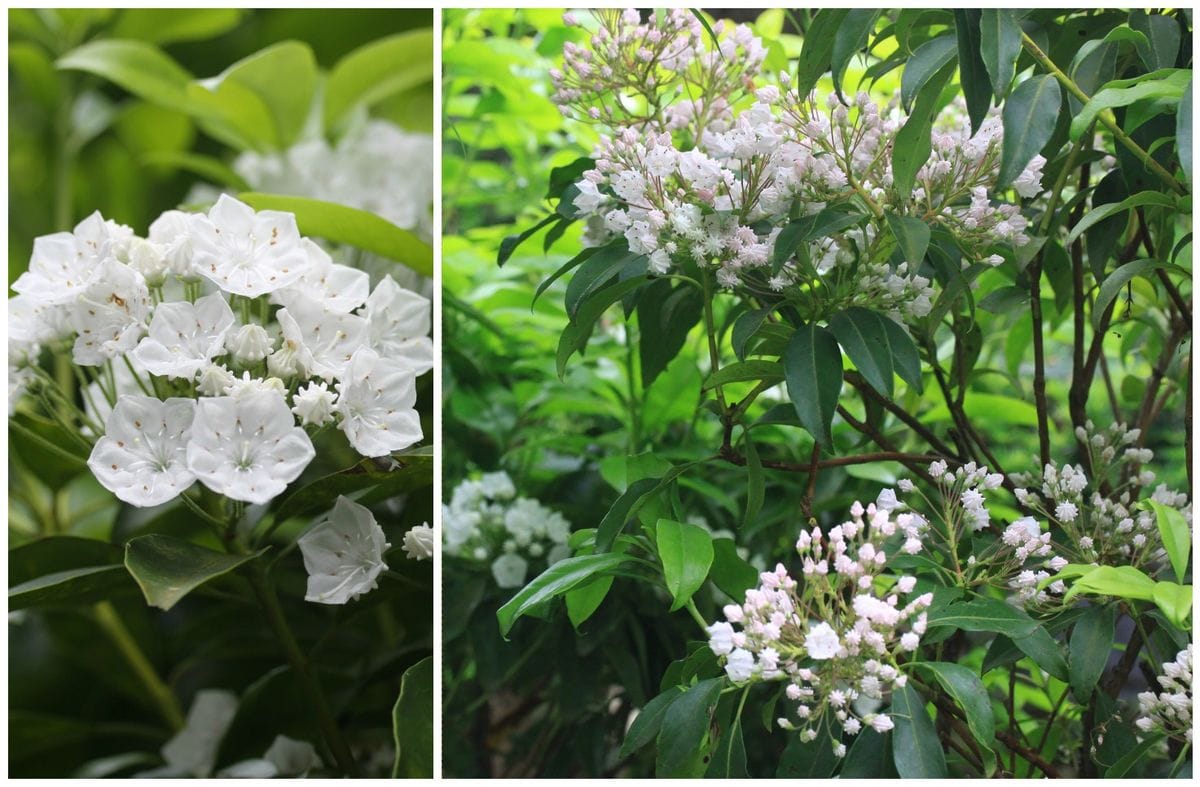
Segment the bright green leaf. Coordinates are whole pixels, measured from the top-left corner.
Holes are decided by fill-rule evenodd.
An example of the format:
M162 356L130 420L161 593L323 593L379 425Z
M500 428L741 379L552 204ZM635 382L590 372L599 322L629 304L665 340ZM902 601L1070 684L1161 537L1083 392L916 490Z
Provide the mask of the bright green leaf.
M659 555L662 562L665 584L673 599L671 611L679 610L703 584L706 579L714 557L712 538L706 530L696 525L659 518L656 528L656 538Z

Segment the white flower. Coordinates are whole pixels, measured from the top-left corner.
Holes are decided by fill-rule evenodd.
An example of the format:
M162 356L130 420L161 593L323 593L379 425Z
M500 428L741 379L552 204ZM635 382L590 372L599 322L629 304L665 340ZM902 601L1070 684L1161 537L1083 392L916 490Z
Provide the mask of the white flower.
M236 377L224 365L211 363L199 371L196 382L197 392L204 396L221 396L235 383Z
M1057 505L1055 511L1056 518L1062 522L1069 523L1074 521L1078 515L1078 509L1075 504L1068 502L1062 502Z
M297 539L308 576L305 600L327 604L344 604L375 588L379 574L387 568L382 556L388 545L384 533L369 510L343 496L339 496L328 518Z
M841 645L837 633L828 623L822 622L810 628L805 638L804 646L810 658L817 660L825 660L835 657Z
M405 533L402 549L410 559L419 560L433 558L434 542L433 529L426 523L422 524L415 526Z
M203 778L209 776L215 766L220 743L237 712L238 704L237 696L230 691L215 689L203 689L197 692L187 715L185 726L161 748L160 752L170 771L176 774L184 774Z
M753 676L754 664L754 656L747 650L740 648L736 648L727 657L725 670L730 680L736 683L741 683L747 681Z
M198 401L191 440L187 447L188 466L206 486L233 499L258 504L267 502L284 490L288 484L296 479L316 454L311 441L302 428L296 426L291 412L282 396L261 391L238 397L203 398Z
M213 294L198 299L194 304L186 301L165 302L156 307L150 323L148 336L144 337L133 352L134 357L152 374L174 378L192 379L200 372L209 366L212 359L223 354L226 338L235 321L233 313L221 294Z
M428 335L431 327L431 304L429 299L401 287L389 276L385 276L367 299L364 314L368 322L368 345L384 357L409 364L418 376L433 368L433 344Z
M134 506L147 507L159 505L172 499L192 485L196 477L187 466L187 448L196 404L192 399L172 398L164 402L152 397L125 395L120 398L105 424L105 433L94 447L87 463L98 481L122 500Z
M292 411L300 420L302 425L311 425L322 426L332 421L337 399L336 394L328 390L328 383L312 381L305 387L298 390L293 396L293 406Z
M731 625L727 622L716 622L707 628L709 636L709 646L713 653L717 655L727 655L732 652L734 647L732 638L734 631Z
M99 264L94 277L71 307L71 325L78 334L74 345L73 356L75 363L82 366L97 366L133 349L141 336L151 305L149 291L144 279L139 273L111 258L106 258Z
M314 769L321 767L322 763L313 745L307 741L295 740L283 735L277 735L271 745L264 754L264 759L274 765L277 773L284 776L301 776Z
M367 321L356 315L337 312L303 295L294 295L290 306L279 310L276 315L283 335L283 345L293 351L301 371L308 375L319 376L327 380L341 377L354 352L364 345L367 332Z
M53 305L69 303L82 293L101 274L100 263L106 259L115 259L114 242L109 226L97 211L79 223L72 233L61 232L35 238L28 268L12 285L12 290L29 297L36 302Z
M176 210L169 210L160 215L149 227L148 240L161 250L167 269L178 277L195 278L195 272L192 266L191 226L192 214Z
M508 553L500 556L491 564L491 570L497 585L501 588L511 588L520 587L524 582L528 567L527 562L517 554Z
M894 728L894 724L890 717L885 714L880 714L869 719L869 723L876 732L881 733L888 732Z
M308 238L303 238L302 245L308 257L308 264L303 275L292 284L276 291L271 294L271 302L290 308L298 295L318 302L331 311L342 313L350 313L366 302L370 289L370 278L367 272L335 263L323 249Z
M235 360L245 363L251 363L260 361L268 356L273 348L272 340L265 328L256 324L246 324L227 336L226 341L227 348Z
M286 395L287 387L282 380L276 377L261 378L252 376L250 372L246 370L240 378L235 376L223 391L225 395L236 398L265 393L282 397Z
M256 297L292 284L307 271L308 259L293 214L276 211L256 212L249 206L223 193L207 216L193 216L191 222L191 243L195 270L225 291L248 297Z
M382 358L373 350L364 347L354 354L343 378L337 385L338 396L337 411L342 419L339 426L355 450L364 456L377 457L406 448L420 441L423 435L418 415L414 407L416 396L413 373L407 365Z

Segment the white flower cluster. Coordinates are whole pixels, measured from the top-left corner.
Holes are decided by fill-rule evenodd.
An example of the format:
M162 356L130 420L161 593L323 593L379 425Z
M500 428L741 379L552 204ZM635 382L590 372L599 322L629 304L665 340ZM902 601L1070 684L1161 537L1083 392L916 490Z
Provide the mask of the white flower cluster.
M479 480L464 480L453 490L450 503L442 507L444 554L482 564L488 563L497 585L502 588L520 587L526 580L531 564L543 562L548 566L570 556L566 543L571 531L570 523L560 514L529 498L519 497L511 478L504 472L485 473Z
M598 109L590 115L612 135L603 137L594 154L595 168L584 173L572 201L577 214L588 220L587 244L598 245L623 237L632 253L647 256L650 271L662 275L689 261L714 271L720 285L762 295L775 292L807 305L806 317L814 318L851 305L873 306L900 318L928 315L935 295L930 279L919 272L922 260L895 260L896 243L886 215L910 216L949 229L969 252L962 262L964 269L976 261L995 266L1004 260L994 247L1027 245L1026 222L1017 205L995 203L991 196L998 172L1003 127L998 116L990 116L973 136L962 108L951 107L938 118L929 161L919 171L913 193L899 194L894 187L890 153L902 121L894 107L884 112L863 92L848 107L831 95L824 107L789 88L790 77L782 72L776 84L762 84L754 92L754 102L736 113L726 104L684 135L667 123L637 125L612 118L613 109ZM864 218L804 244L779 267L773 264L781 229L798 217L814 216L830 206L857 204ZM570 48L567 57L571 74L589 70L610 44L599 33L592 50ZM1035 158L1013 185L1025 197L1041 194L1042 157ZM724 43L757 52L762 44L741 40L750 33L739 28ZM555 75L561 101L578 102L583 88L564 88L564 75ZM753 86L760 61L752 59L742 74L744 84ZM700 92L700 97L681 102L688 108L712 98ZM654 26L640 25L630 35L647 35ZM658 111L661 95L642 102Z
M1193 690L1192 675L1193 645L1189 644L1187 648L1178 652L1174 661L1162 664L1163 674L1157 677L1162 692L1147 691L1138 694L1140 716L1134 724L1144 732L1158 731L1175 738L1183 740L1190 744L1192 740L1192 694Z
M1082 465L1048 463L1037 478L1019 477L1024 486L1016 490L1018 501L1024 506L1058 525L1066 537L1059 550L1074 562L1114 566L1127 565L1145 569L1165 562L1165 552L1153 510L1140 510L1138 504L1155 479L1155 474L1142 466L1154 459L1153 451L1136 446L1141 432L1119 423L1099 432L1090 421L1077 431L1077 439L1088 449L1093 478L1089 478ZM1192 508L1186 493L1177 492L1160 483L1148 496L1151 500L1180 511L1186 521L1191 524Z
M920 552L927 523L918 513L905 511L892 490L886 490L867 508L856 502L850 510L851 519L825 533L817 526L801 532L795 548L802 561L803 583L797 582L782 565L762 574L760 587L748 590L743 604L724 607L725 620L708 627L710 649L724 660L726 674L735 684L751 681L787 681L786 696L796 704L791 715L778 719L781 728L800 728L802 740L813 740L822 718L829 713L847 734L857 734L865 725L883 733L893 728L892 718L875 710L889 692L906 684L899 662L918 649L933 594L915 594L916 579L912 576L891 577L884 574L888 556L884 545L894 543L905 555ZM844 756L845 745L837 743L834 753Z
M737 25L724 39L725 24L719 20L711 29L720 42L715 47L698 19L681 7L651 14L644 22L636 8L599 10L592 12L596 28L586 47L565 43L563 69L550 71L555 90L552 99L565 117L574 114L613 127L629 126L653 132L685 130L695 139L712 122L728 122L733 104L760 70L767 51L746 25ZM582 26L574 14L568 12L563 19L568 26Z
M428 134L407 131L385 121L373 119L353 128L332 145L322 137L303 141L282 152L245 152L234 161L233 169L258 191L311 197L372 212L405 229L413 230L427 239L431 238L434 171L433 138Z
M316 454L306 427L338 426L357 453L375 458L406 448L423 439L415 404L415 379L433 367L429 301L385 277L372 291L367 273L334 263L318 245L300 235L293 214L261 211L223 195L206 215L167 211L151 225L147 239L94 213L72 231L37 238L28 270L12 286L18 294L9 300L9 328L10 406L26 392L40 399L50 415L72 408L79 423L62 425L98 437L88 463L99 482L133 506L155 506L173 499L196 481L229 498L254 504L268 502L299 476ZM42 349L62 353L69 347L86 406L82 412L38 364Z

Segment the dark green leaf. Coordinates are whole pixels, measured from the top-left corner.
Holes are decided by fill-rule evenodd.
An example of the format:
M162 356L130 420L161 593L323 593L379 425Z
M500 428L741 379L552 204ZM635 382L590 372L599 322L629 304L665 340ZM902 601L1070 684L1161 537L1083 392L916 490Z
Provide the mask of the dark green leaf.
M93 603L109 597L117 592L131 588L128 573L122 565L116 564L64 570L40 576L10 587L8 598L8 608L10 612L31 607Z
M1104 314L1110 304L1120 293L1125 286L1135 277L1149 274L1157 269L1180 271L1177 267L1157 260L1149 259L1138 259L1116 268L1103 282L1100 287L1092 307L1092 318L1093 326L1098 328L1102 322Z
M841 762L841 758L836 757L833 750L834 741L827 721L821 721L816 738L809 742L802 741L797 733L791 733L788 737L788 744L780 758L775 778L798 779L828 779Z
M1008 186L1025 168L1047 143L1053 133L1061 105L1061 89L1053 76L1045 74L1035 76L1019 84L1006 101L1002 113L1002 119L1004 131L1000 167L996 187L1001 188Z
M842 91L841 80L851 59L856 53L865 48L876 21L881 12L876 9L849 9L841 24L837 27L830 55L832 79L835 91L840 95Z
M520 233L506 236L502 241L499 248L497 258L497 265L502 266L511 256L518 246L527 240L547 225L559 221L560 217L555 214L551 214L540 221L536 224Z
M565 305L568 316L572 318L576 316L581 305L589 296L602 288L639 256L632 254L625 243L621 242L603 247L586 259L573 276L567 287Z
M724 683L724 678L711 678L694 684L665 708L658 740L656 774L659 778L689 775L708 728L712 710L718 699Z
M553 564L519 591L496 612L502 636L506 637L517 619L541 604L559 596L595 577L605 575L620 566L628 558L618 553L606 553L568 558Z
M714 557L710 575L713 582L719 589L735 601L741 603L744 599L746 590L755 587L760 579L757 570L743 559L737 552L736 542L728 538L718 538L713 540Z
M1030 301L1030 294L1027 288L1009 285L996 288L979 300L977 308L997 314L1006 313L1025 306Z
M929 243L931 234L929 225L919 218L902 216L889 212L887 216L888 225L897 242L904 259L908 264L910 269L918 269L923 262Z
M1142 10L1134 10L1130 12L1129 27L1145 35L1145 42L1136 42L1135 47L1147 69L1153 71L1174 66L1179 52L1181 41L1181 33L1178 23L1170 17L1159 14L1149 14Z
M364 497L357 498L365 504L373 500L388 498L411 493L430 487L433 482L433 457L431 451L427 448L406 451L392 457L399 466L385 471L375 459L364 459L350 467L319 478L292 492L280 503L275 518L280 521L292 517L312 516L329 510L338 495L366 492Z
M981 597L976 597L968 601L956 601L939 610L931 610L928 616L928 627L950 626L966 631L998 632L1014 638L1026 636L1032 633L1037 624L1031 617L1002 601Z
M169 535L151 534L132 539L126 546L124 565L142 590L148 604L164 610L169 610L184 597L199 586L231 571L263 554L266 549L253 554L243 555L224 554Z
M1008 9L986 8L981 11L980 31L981 35L980 51L982 59L987 70L996 98L1001 100L1008 94L1014 75L1015 66L1021 51L1021 29Z
M1065 245L1069 246L1084 232L1101 221L1137 207L1152 206L1159 206L1174 208L1178 202L1172 195L1149 191L1142 191L1127 198L1117 203L1112 203L1095 206L1073 227L1067 238Z
M944 662L918 662L915 666L919 669L934 676L948 694L964 711L968 727L978 743L986 749L990 750L995 741L995 722L988 694L979 675L972 670L959 664ZM989 755L984 753L985 759Z
M673 599L670 611L680 609L703 584L706 579L713 560L712 538L705 529L697 525L659 518L656 527L656 539L659 556L663 566L664 582Z
M889 750L890 735L881 734L869 727L864 727L854 738L838 775L838 779L867 779L892 778L896 776Z
M727 365L708 377L703 383L702 390L707 390L732 383L764 380L773 383L782 381L784 377L784 368L782 362L752 359Z
M704 777L721 779L742 778L747 777L746 756L741 717L733 719L729 727L723 734L717 744Z
M936 75L948 65L952 63L957 53L957 40L953 34L947 33L927 41L916 49L905 65L901 80L901 100L904 107L911 110L914 102L926 85L933 81ZM940 85L935 92L940 93L942 88Z
M568 360L575 352L580 351L586 346L596 321L604 311L629 293L644 285L647 280L647 276L636 276L613 284L595 293L580 305L578 313L561 334L556 355L556 366L559 377L563 376Z
M973 134L978 130L986 115L991 104L992 86L984 63L981 56L981 34L980 9L955 9L954 14L955 26L958 49L959 73L960 84L965 98Z
M890 398L894 390L892 354L888 335L882 322L883 318L875 312L859 307L851 307L832 316L829 320L829 327L843 350L866 380L879 392Z
M787 344L783 357L788 394L801 422L814 439L828 447L832 447L831 427L842 383L842 360L837 341L827 329L813 324L799 326Z
M672 686L649 701L634 719L625 736L619 755L623 760L655 739L661 729L665 713L671 704L684 694L677 686Z
M646 338L638 343L642 388L649 388L658 376L677 355L684 345L691 330L699 321L703 311L703 295L699 289L686 283L673 287L669 280L661 279L650 283L639 298L637 307L639 335Z
M895 726L892 734L894 764L901 778L945 778L947 774L945 759L942 746L932 720L925 707L925 700L910 684L893 693L891 713Z
M397 748L391 778L411 778L432 779L434 770L433 760L434 680L432 657L426 657L407 669L401 677L400 692L392 712L394 744Z
M1111 779L1124 777L1134 765L1149 759L1150 750L1156 747L1162 740L1164 736L1160 733L1150 733L1104 772L1104 778Z
M914 341L905 328L894 321L889 317L881 315L881 319L891 350L894 369L899 376L919 393L923 391L923 383L920 358L918 350Z
M611 588L614 578L610 576L597 578L570 591L565 594L565 601L569 619L576 630L597 611Z
M769 306L759 309L748 311L740 315L734 323L731 333L731 345L739 361L745 359L747 342L757 332L773 309Z
M1070 685L1075 698L1082 703L1087 703L1103 672L1114 644L1116 613L1115 607L1111 605L1090 607L1076 624L1070 638Z
M276 210L294 213L301 234L321 237L334 242L348 244L400 263L425 276L433 276L433 248L413 233L402 229L376 214L342 205L309 198L251 192L239 194L238 198L258 210Z
M830 69L834 42L837 34L849 12L847 9L826 8L817 11L804 39L803 46L797 62L797 73L795 88L799 95L806 96L815 86L822 75Z
M571 270L580 265L601 249L607 247L590 247L583 250L569 260L548 277L540 283L536 290L530 306L535 304L542 294L556 281Z
M838 206L829 206L813 214L804 216L793 220L782 228L776 239L773 254L772 272L777 273L802 244L840 232L856 224L864 218L863 214Z
M1057 641L1048 633L1044 627L1039 625L1028 635L1012 639L1013 644L1023 653L1030 658L1042 669L1057 679L1065 682L1069 681L1069 670L1067 662Z
M931 152L931 137L933 120L940 106L942 92L955 70L955 65L952 58L956 45L953 35L946 35L945 40L950 56L940 68L923 79L910 115L896 135L893 147L892 158L895 188L902 197L907 198L913 189L917 172L928 162ZM905 77L910 73L911 62L905 68Z

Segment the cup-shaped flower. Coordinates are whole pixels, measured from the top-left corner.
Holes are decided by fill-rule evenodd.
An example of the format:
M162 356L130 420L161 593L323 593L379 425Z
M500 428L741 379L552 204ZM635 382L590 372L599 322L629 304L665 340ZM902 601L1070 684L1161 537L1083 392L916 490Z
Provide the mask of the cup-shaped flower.
M369 509L340 495L327 519L314 527L298 539L306 570L309 574L305 600L327 604L344 604L375 588L379 574L387 568L382 555L389 545L386 541L384 533Z
M306 272L308 260L293 214L275 211L255 212L249 205L223 194L207 215L193 217L191 227L192 260L195 271L228 292L253 298L272 292L295 282Z
M80 295L99 274L99 262L114 255L115 247L120 245L121 237L114 237L113 227L97 211L79 223L71 233L61 232L35 238L28 268L13 284L13 290L43 304L67 304Z
M409 558L414 560L431 559L433 555L434 543L433 530L426 522L410 529L405 535L402 549Z
M151 307L149 291L144 278L131 268L110 257L101 262L94 277L71 307L71 323L77 335L73 351L73 361L82 366L98 366L108 360L133 350L141 336Z
M365 344L367 323L365 319L356 315L337 312L303 295L296 295L291 300L291 305L277 312L284 347L294 351L301 371L310 376L318 376L328 380L341 377L355 351Z
M428 299L399 285L389 276L385 276L367 299L364 314L368 322L368 345L386 358L410 364L418 376L433 368L433 345L429 335L431 324L431 305Z
M148 335L142 339L134 351L134 357L148 370L155 375L192 380L215 357L224 354L225 339L235 323L233 312L221 294L215 293L198 299L194 304L186 301L165 302L156 307L150 323Z
M294 283L272 293L271 302L287 307L292 305L298 295L321 303L329 310L341 313L349 313L363 305L370 292L370 277L366 271L335 263L327 252L310 239L304 238L302 243L309 260L305 273Z
M99 482L126 503L140 507L156 506L171 500L192 485L196 477L187 464L187 448L196 407L193 399L173 398L162 401L153 397L138 395L123 395L105 422L105 433L95 445L87 463Z
M337 385L338 397L337 408L341 419L339 426L355 449L364 456L377 457L406 448L421 440L423 435L418 414L414 408L416 397L414 372L407 364L383 358L374 350L363 348L355 352L343 378Z
M260 390L242 395L199 399L187 454L188 465L198 478L211 489L235 500L256 504L266 503L279 494L298 477L315 455L315 450L306 432L296 425L289 407L281 394Z

